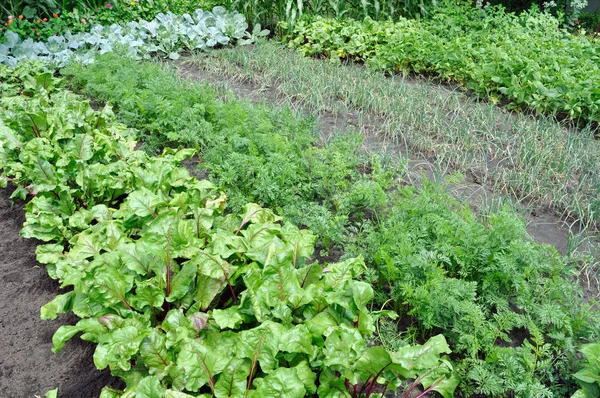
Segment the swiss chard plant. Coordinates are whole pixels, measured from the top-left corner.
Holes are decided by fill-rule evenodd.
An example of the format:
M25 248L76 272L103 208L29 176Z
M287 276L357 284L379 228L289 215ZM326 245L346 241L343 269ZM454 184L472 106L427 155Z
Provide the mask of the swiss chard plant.
M578 381L581 387L571 398L590 398L600 396L600 343L590 343L582 346L580 350L586 361L583 368L577 372L574 376Z

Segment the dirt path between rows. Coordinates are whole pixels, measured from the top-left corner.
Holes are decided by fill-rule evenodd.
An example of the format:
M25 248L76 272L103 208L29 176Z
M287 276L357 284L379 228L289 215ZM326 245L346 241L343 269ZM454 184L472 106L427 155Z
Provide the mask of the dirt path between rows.
M55 321L42 321L39 317L40 308L54 297L60 290L57 282L49 278L44 267L35 261L35 250L38 242L20 237L19 232L25 219L22 202L12 206L9 198L11 189L0 189L0 363L0 398L33 398L37 396L43 397L46 391L59 387L59 398L89 398L98 397L103 386L116 383L107 370L101 372L95 368L92 357L95 345L81 340L77 337L68 343L58 355L52 354L52 335L59 326L77 321L74 315L62 317Z

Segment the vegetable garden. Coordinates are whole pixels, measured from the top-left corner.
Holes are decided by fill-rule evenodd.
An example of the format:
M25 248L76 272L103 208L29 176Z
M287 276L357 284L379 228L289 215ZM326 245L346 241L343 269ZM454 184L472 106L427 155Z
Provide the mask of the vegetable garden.
M599 346L597 221L600 208L600 147L596 138L599 97L594 83L599 65L597 40L580 32L569 32L551 13L531 10L518 15L501 10L446 2L435 7L352 4L266 6L262 4L223 3L209 11L157 2L155 6L132 3L103 7L124 15L139 5L149 19L93 26L35 39L10 28L0 43L0 184L26 213L20 235L37 243L26 246L57 286L49 288L53 297L40 308L41 320L53 321L52 352L68 351L79 339L91 343L88 361L101 371L93 384L70 389L65 378L32 393L54 397L90 395L103 397L409 397L594 397L600 394ZM571 232L566 248L542 244L529 236L524 209L554 214L580 226ZM214 85L182 77L181 70L194 66L219 75L232 84L246 80L284 100L250 102ZM504 198L499 206L475 205L452 188L464 182L462 174L480 176L479 183ZM381 74L381 70L425 74L470 90L473 96ZM353 128L335 129L328 138L321 134L319 119L326 113L357 116ZM434 177L414 179L409 152L427 155ZM0 385L11 396L26 396L32 392L2 373ZM373 137L382 150L367 150ZM280 39L300 52L272 43ZM534 40L540 43L541 52L527 44Z

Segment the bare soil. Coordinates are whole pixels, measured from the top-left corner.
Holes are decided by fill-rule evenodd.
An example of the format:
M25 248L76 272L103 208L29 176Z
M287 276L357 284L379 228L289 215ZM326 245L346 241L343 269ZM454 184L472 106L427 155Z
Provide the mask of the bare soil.
M99 371L95 368L92 357L95 345L75 337L72 341L68 342L62 351L56 355L52 353L52 335L62 324L72 324L77 321L74 315L62 317L54 321L43 321L39 318L40 308L60 293L58 283L49 278L43 265L38 264L35 259L35 249L40 242L20 237L19 233L25 220L22 202L12 205L9 199L12 189L0 189L0 373L0 398L32 398L44 395L46 391L59 387L60 398L87 398L98 397L103 386L111 384L119 387L117 379L112 378L107 370Z

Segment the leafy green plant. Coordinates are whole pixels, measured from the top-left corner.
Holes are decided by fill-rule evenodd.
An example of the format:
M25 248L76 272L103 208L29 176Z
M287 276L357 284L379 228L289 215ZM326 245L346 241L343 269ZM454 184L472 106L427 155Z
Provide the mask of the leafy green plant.
M171 13L159 14L151 21L130 22L125 25L114 24L110 26L94 25L89 33L72 34L68 32L63 36L52 36L45 42L35 42L31 39L23 40L13 31L5 33L4 43L0 45L0 62L12 66L21 60L42 60L61 68L74 59L79 62L86 63L92 62L95 54L111 52L118 48L137 59L148 58L154 53L177 60L182 51L204 51L218 46L236 43L245 44L252 42L253 36L246 32L247 25L243 16L238 13L230 13L221 7L215 7L212 12L197 10L191 15L187 14L180 16Z
M599 33L600 23L600 11L597 10L592 12L581 12L579 16L578 21L579 25L587 31L590 32Z
M586 361L583 368L574 375L574 376L578 381L582 388L575 393L571 398L588 398L600 396L600 344L598 343L584 344L580 349Z

